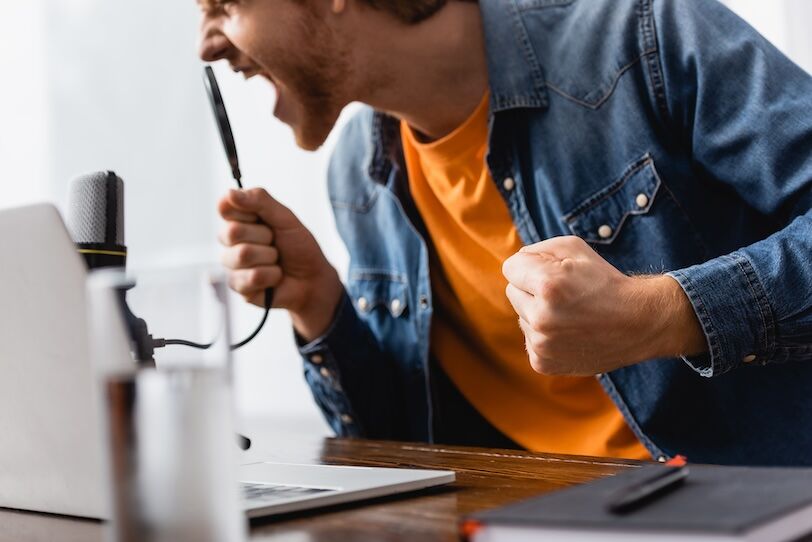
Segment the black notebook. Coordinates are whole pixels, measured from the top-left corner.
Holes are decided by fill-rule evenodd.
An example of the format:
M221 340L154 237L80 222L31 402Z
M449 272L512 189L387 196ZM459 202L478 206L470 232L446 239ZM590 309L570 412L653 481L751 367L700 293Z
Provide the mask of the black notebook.
M669 541L756 541L761 542L795 540L812 531L812 469L729 467L690 465L690 474L683 484L666 494L635 510L624 514L614 514L608 510L607 503L622 489L651 476L661 465L626 470L619 474L469 517L464 521L462 530L472 542L575 541L602 540L630 542L648 540Z

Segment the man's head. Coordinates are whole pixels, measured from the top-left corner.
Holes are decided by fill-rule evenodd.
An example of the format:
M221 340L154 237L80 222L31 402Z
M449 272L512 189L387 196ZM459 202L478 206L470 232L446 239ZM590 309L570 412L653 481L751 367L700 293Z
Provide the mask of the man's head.
M273 83L277 90L278 98L274 114L293 128L298 144L307 149L317 149L325 140L345 105L359 98L359 84L370 84L369 74L361 73L355 60L359 45L355 39L359 25L378 22L384 17L386 22L398 25L417 25L441 10L450 0L241 0L198 0L204 15L201 31L200 57L205 61L228 60L234 70L243 72L246 77L263 76Z

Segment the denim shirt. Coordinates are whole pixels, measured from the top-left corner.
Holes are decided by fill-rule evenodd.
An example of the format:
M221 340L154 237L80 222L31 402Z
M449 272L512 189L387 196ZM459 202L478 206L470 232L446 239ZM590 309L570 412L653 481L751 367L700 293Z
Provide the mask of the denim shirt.
M812 464L812 78L716 0L480 0L485 32L491 95L488 167L525 244L563 235L578 235L614 266L628 274L668 273L681 284L695 310L707 340L708 354L689 359L655 359L598 376L600 383L655 459L683 454L693 461L714 464ZM429 277L430 240L410 197L396 120L366 108L345 127L331 164L328 183L337 225L351 256L346 294L326 335L301 347L307 380L330 425L339 435L427 441L433 440L429 341L434 302Z

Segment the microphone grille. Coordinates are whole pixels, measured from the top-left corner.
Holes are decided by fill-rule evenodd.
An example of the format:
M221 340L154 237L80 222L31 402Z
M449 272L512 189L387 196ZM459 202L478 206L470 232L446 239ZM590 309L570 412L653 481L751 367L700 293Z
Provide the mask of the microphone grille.
M75 243L124 245L124 209L123 202L124 190L123 181L112 170L84 175L71 182L68 200L67 227Z

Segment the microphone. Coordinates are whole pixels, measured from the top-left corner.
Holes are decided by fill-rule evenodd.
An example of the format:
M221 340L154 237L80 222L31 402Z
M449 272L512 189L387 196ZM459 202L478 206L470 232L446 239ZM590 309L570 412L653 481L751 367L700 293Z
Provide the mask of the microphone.
M126 267L127 250L124 241L124 181L111 170L84 175L74 180L70 186L66 224L70 234L84 258L89 270L108 267Z
M70 184L66 222L67 228L89 270L118 267L122 268L126 266L127 250L124 240L124 181L112 171L100 171L78 177ZM126 302L126 290L120 290L118 294L126 325L130 335L132 355L137 363L149 366L155 366L154 353L156 342L148 331L146 322L133 314Z
M126 268L127 250L124 240L124 181L111 170L87 174L77 178L70 185L66 226L89 270L118 267ZM146 322L133 314L126 301L126 289L117 290L120 305L130 337L132 354L136 362L143 366L155 367L154 349L176 344L208 349L211 345L202 345L180 340L156 339L149 333ZM237 434L237 444L243 451L250 448L251 440L243 435ZM255 334L235 347L241 346L251 340Z

